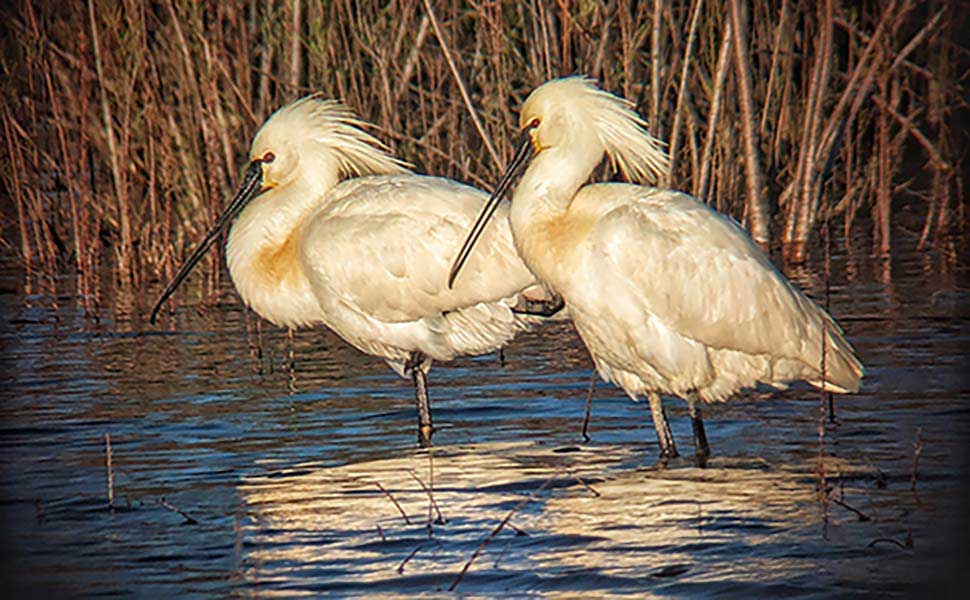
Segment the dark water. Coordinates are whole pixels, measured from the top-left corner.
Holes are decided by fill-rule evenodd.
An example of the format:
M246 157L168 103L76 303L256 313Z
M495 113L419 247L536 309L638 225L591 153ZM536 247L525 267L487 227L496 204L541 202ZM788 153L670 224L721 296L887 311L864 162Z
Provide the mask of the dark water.
M443 595L476 550L510 512L515 512L473 563L456 590L467 596L710 595L734 597L912 595L956 579L966 553L967 434L970 423L970 391L963 357L970 341L964 259L945 252L910 253L886 262L838 247L833 255L830 303L868 369L861 394L835 399L836 422L826 422L821 452L830 501L823 505L818 494L820 395L808 389L748 394L708 409L708 432L715 456L706 470L681 460L662 472L652 465L657 449L646 406L631 403L619 390L601 383L593 404L592 441L583 444L579 432L591 364L568 323L554 323L515 340L503 367L495 354L436 366L430 377L437 432L433 456L415 449L412 390L378 360L361 355L326 331L301 332L295 337L295 374L289 374L286 334L265 329L262 359L252 357L244 314L233 299L203 315L187 305L157 330L136 321L86 323L64 298L57 313L45 299L2 294L3 371L0 488L4 589L19 595L179 596L336 595L410 596ZM690 426L682 403L669 401L672 424L682 453L691 451ZM788 273L817 299L825 295L820 268ZM112 438L115 509L108 510L105 433ZM422 483L431 487L442 518L431 507ZM378 483L400 504L404 519Z

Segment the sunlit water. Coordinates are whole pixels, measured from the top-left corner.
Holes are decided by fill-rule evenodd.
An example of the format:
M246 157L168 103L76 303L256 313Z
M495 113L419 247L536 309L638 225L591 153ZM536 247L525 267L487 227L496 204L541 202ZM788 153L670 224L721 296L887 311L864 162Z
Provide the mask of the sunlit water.
M380 361L361 355L324 330L297 333L291 375L286 334L264 327L261 358L251 348L255 340L234 297L203 315L187 304L157 329L137 321L86 323L66 297L56 313L45 298L1 295L3 356L0 498L4 591L25 595L251 596L342 595L408 596L445 594L483 542L489 539L456 587L467 596L704 595L749 596L911 595L930 583L951 580L966 551L967 434L970 423L970 393L963 357L970 342L963 259L928 252L895 257L890 264L839 247L833 251L830 305L868 369L861 394L835 398L836 422L826 421L820 446L821 395L809 389L749 393L707 410L708 433L715 456L706 470L683 458L664 470L654 468L657 447L648 411L605 383L596 387L590 442L579 436L591 363L569 323L555 323L520 337L507 350L504 366L495 354L437 365L430 375L437 444L432 456L416 449L412 391ZM682 454L692 453L690 427L682 402L669 400L671 423ZM788 274L818 299L825 298L821 266ZM109 510L105 434L112 438L114 508ZM819 501L820 470L830 490L826 504Z

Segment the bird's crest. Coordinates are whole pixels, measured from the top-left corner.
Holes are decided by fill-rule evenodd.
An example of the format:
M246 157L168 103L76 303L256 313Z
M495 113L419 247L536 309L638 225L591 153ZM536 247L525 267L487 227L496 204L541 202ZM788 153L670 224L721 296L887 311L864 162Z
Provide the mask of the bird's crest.
M530 95L530 99L548 95L549 101L558 103L577 113L583 119L588 119L599 137L614 169L622 173L628 180L638 183L657 183L669 173L670 160L663 143L646 131L646 122L633 110L634 104L630 101L612 94L600 88L593 79L583 76L573 76L549 81L538 88Z
M261 135L270 135L275 139L299 143L303 141L317 144L335 158L342 178L370 175L409 173L409 164L392 156L386 145L362 129L365 124L345 105L339 101L321 98L321 94L313 94L295 101L279 109L267 120L253 141L253 149L259 144Z

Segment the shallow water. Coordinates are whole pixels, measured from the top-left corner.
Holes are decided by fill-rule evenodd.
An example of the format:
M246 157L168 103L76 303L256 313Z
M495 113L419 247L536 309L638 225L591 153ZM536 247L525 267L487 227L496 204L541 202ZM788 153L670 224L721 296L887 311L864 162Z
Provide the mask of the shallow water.
M970 339L965 292L956 283L965 276L966 258L914 252L886 262L834 249L829 303L868 369L861 394L835 398L835 422L827 422L819 448L820 395L806 388L771 393L752 392L707 410L708 433L715 456L705 470L682 458L665 470L655 469L656 443L647 410L605 383L596 387L590 443L579 435L590 371L589 359L568 323L553 323L519 338L507 350L504 366L495 354L436 366L430 376L437 445L432 455L415 448L412 390L381 362L355 351L325 330L297 333L291 374L285 333L265 328L261 356L254 356L244 314L233 297L203 315L187 304L157 329L137 321L86 323L65 297L56 313L44 299L1 294L3 355L0 515L4 545L3 588L18 594L158 596L443 595L484 540L489 540L456 587L462 595L648 595L795 596L912 595L929 583L948 582L966 554L967 435L970 424L970 391L963 358ZM682 403L670 400L671 423L682 453L691 451L690 426ZM820 269L788 273L816 298L825 296ZM105 434L111 437L114 509L108 509ZM830 501L821 503L818 488L820 448Z

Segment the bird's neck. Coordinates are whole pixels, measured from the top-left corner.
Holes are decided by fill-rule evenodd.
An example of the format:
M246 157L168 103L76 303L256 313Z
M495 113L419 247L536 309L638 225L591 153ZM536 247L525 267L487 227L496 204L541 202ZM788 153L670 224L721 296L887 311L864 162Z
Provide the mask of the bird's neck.
M328 193L338 182L334 171L334 176L305 177L268 190L253 200L239 216L230 231L226 251L231 278L243 301L262 317L279 326L294 328L309 325L319 320L319 307L313 295L300 254L302 243L303 226L316 211L325 204Z
M535 157L523 176L513 195L510 223L517 250L525 263L540 280L556 289L559 272L564 264L565 253L569 251L572 232L569 210L572 201L579 189L586 182L603 153L594 160L590 154L558 149L548 149L541 152Z

